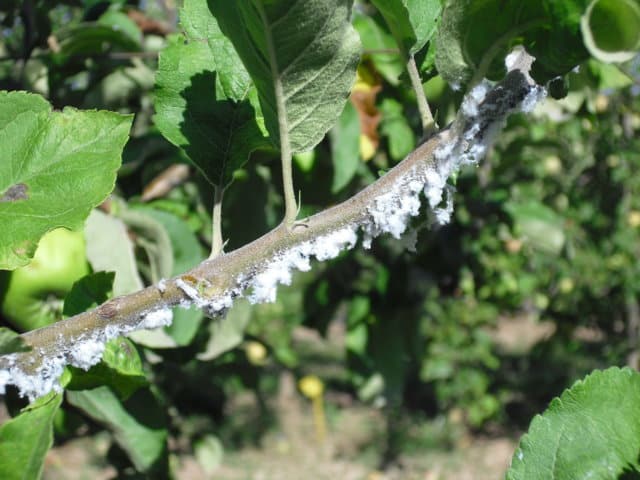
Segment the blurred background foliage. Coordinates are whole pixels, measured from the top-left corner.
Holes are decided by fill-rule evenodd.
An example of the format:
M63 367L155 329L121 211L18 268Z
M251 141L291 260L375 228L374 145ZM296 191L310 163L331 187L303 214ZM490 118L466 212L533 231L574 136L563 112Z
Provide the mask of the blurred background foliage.
M390 238L377 239L370 250L358 248L295 278L293 286L281 289L275 304L252 306L239 301L224 319L205 319L197 311L182 311L164 332L135 334L125 349L152 386L143 387L130 397L103 390L102 413L79 390L70 392L55 423L57 444L91 433L111 444L108 463L125 477L135 470L165 475L182 455L194 455L204 466L218 465L224 452L257 445L283 427L275 408L291 379L315 374L325 383L329 429L341 430L342 412L358 404L381 413L386 420L372 465L396 460L415 445L446 449L452 427L475 433L520 431L561 390L596 367L627 364L638 368L640 209L640 63L637 58L617 68L591 59L566 78L557 101L550 98L531 115L512 117L499 141L479 167L462 170L455 183L455 214L450 224L432 231L427 218L416 218L416 253ZM157 55L177 28L178 5L174 1L62 0L53 5L44 0L5 0L0 7L0 89L42 93L55 107L99 108L137 114L115 191L100 210L126 229L117 242L135 253L135 263L118 267L118 275L132 278L116 295L185 271L203 259L210 241L212 192L183 154L164 139L152 123ZM399 52L380 14L366 1L356 4L354 22L366 49L354 91L337 125L314 151L295 156L295 184L302 194L302 215L308 215L351 196L402 159L419 142L420 119ZM222 225L229 252L277 226L283 212L278 155L265 151L255 152L225 196ZM418 55L425 91L440 126L449 124L462 96L437 75L428 44ZM118 436L131 431L108 404L120 405L122 418L148 417L147 428L137 431L141 444L160 445L149 454ZM102 235L114 225L103 219L93 219L94 235ZM13 411L21 402L9 394L6 403Z

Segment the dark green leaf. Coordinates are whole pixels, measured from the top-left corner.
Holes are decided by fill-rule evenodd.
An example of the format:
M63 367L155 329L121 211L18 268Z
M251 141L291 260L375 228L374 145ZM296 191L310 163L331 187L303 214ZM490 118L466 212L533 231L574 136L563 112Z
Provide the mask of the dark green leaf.
M4 327L0 327L0 355L2 355L19 352L23 352L31 350L31 349L23 340L17 332L15 332L8 328Z
M70 291L64 299L63 315L68 316L72 316L86 311L105 302L112 295L113 283L115 276L115 272L98 272L86 276L74 283Z
M142 34L136 22L129 17L126 13L115 10L107 10L97 21L97 25L105 26L116 32L121 34L131 41L131 45L136 45L136 49L141 48L142 38Z
M446 4L436 38L436 64L440 75L453 85L460 85L467 82L484 61L487 70L480 73L490 78L499 78L504 72L504 57L516 45L523 45L536 59L533 72L538 81L543 82L569 71L589 56L583 44L579 29L580 16L585 11L587 0L574 0L567 2L548 0L532 2L504 2L500 0L449 0Z
M104 19L104 23L83 23L70 26L57 32L57 38L59 47L53 55L53 59L55 63L62 65L73 60L82 61L82 57L102 55L111 50L130 51L139 51L141 46L141 37L137 25L121 12L107 12Z

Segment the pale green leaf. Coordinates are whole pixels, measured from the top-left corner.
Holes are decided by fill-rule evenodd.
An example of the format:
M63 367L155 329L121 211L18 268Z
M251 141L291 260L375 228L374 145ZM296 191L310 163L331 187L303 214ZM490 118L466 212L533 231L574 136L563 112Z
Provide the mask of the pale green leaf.
M398 44L406 55L412 55L419 51L431 38L436 31L437 23L442 8L440 0L371 0L378 9L385 19Z
M196 459L200 465L207 474L212 474L221 465L224 455L224 448L222 443L218 437L209 434L198 440L194 446L194 452Z
M86 221L85 232L87 258L94 271L111 271L115 272L113 291L114 296L122 295L140 290L144 286L137 270L132 243L125 226L121 220L106 214L98 210L94 210Z
M171 38L168 45L160 54L155 96L156 100L154 121L164 136L175 145L183 148L187 155L211 184L226 186L233 180L233 173L244 165L252 151L267 146L268 142L260 127L261 115L254 107L257 101L255 89L248 74L230 42L221 32L214 17L208 9L206 0L187 0L181 12L181 22L186 34L186 38L179 35Z
M347 102L343 111L336 124L330 132L332 158L334 173L331 189L332 193L338 192L348 184L356 173L359 164L361 160L359 152L360 124L357 111L354 107L351 102Z
M119 213L119 217L124 221L128 229L136 233L136 245L144 250L147 258L148 266L147 277L151 283L156 283L163 278L168 278L172 275L174 264L172 244L168 234L166 230L162 224L146 214L144 210L124 209Z
M531 200L518 203L510 201L505 205L505 209L509 212L514 221L517 234L521 235L523 240L534 248L538 249L552 255L558 255L565 243L564 222L563 218L551 209L538 201Z
M62 394L52 394L41 399L30 408L26 409L14 418L5 422L0 428L0 477L4 480L26 480L39 479L43 471L45 455L53 443L53 420L62 400Z
M210 336L208 342L203 351L198 354L197 358L204 361L211 360L239 345L243 340L245 330L251 318L251 307L246 300L240 300L236 301L231 309L226 316L214 319L211 323L209 329Z
M376 22L376 18L367 15L357 14L354 17L353 24L359 35L364 49L366 53L365 57L370 58L374 65L377 72L381 74L390 85L398 85L400 76L405 70L405 62L392 35Z
M209 4L223 31L231 40L256 85L267 129L274 144L280 147L280 129L287 140L293 153L307 151L319 143L341 113L354 80L360 51L359 39L350 22L351 0L240 0L231 2L226 0L211 0Z
M387 140L389 147L389 151L391 158L397 161L401 160L413 150L416 141L415 135L410 126L401 104L392 98L385 98L380 105L380 110L382 113L382 118L380 126L380 132Z
M544 413L535 417L515 452L506 476L507 480L569 480L587 478L616 480L624 472L638 472L640 465L639 459L640 445L640 373L627 368L621 369L615 367L604 371L596 371L566 390L559 398L554 399Z
M0 92L0 150L3 154L3 160L0 164L0 222L5 228L0 229L0 269L12 269L27 264L34 254L39 239L48 231L58 227L65 227L72 230L81 228L91 209L102 202L113 189L124 145L127 140L132 118L111 112L99 111L81 111L67 107L61 112L52 112L50 105L45 109L41 100L27 99L36 96L22 92Z

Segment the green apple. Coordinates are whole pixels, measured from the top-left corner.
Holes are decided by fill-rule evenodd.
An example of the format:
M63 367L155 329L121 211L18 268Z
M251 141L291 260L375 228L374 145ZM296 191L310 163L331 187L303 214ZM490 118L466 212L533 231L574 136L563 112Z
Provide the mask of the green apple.
M84 232L74 232L60 227L45 234L40 241L32 261L27 265L8 273L6 289L0 310L4 318L15 327L22 331L31 330L45 326L61 319L62 308L64 296L69 292L75 281L91 272L86 259Z

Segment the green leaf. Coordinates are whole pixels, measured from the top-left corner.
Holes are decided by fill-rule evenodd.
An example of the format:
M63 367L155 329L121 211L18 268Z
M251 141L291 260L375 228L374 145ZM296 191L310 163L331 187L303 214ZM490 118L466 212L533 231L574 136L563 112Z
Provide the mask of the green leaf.
M366 15L356 13L354 17L353 24L359 35L364 49L366 53L365 58L370 58L374 65L376 70L384 77L386 81L395 86L399 84L399 77L405 70L405 64L399 51L395 51L398 47L392 35L376 22L376 18Z
M110 216L98 210L94 210L86 221L85 230L87 257L94 271L115 271L115 277L113 287L113 295L117 296L138 291L144 286L138 273L132 243L122 220Z
M509 202L504 206L507 211L513 218L518 233L522 235L524 241L530 244L532 247L553 255L559 254L565 242L564 225L564 221L562 217L557 214L551 209L535 200L531 200L521 203Z
M223 353L236 347L242 342L246 328L251 318L251 305L245 300L237 300L226 316L214 319L211 323L209 329L210 336L207 344L202 352L197 355L198 359L204 361L211 360L219 356Z
M332 194L338 192L348 184L356 173L359 164L361 160L359 153L360 124L357 112L351 102L347 102L343 111L336 124L330 132L332 159L334 170L334 174L331 189Z
M131 45L136 45L136 50L141 48L142 40L142 34L136 22L129 17L126 13L119 11L110 9L100 16L96 23L99 25L108 27L112 30L121 34L129 40L131 41Z
M57 227L65 227L72 230L81 228L92 208L102 202L113 189L117 170L121 162L121 155L131 125L132 117L104 111L81 111L67 107L61 112L52 112L50 106L44 107L41 100L29 99L37 96L21 92L0 92L0 144L0 150L6 155L0 165L0 222L8 227L0 230L0 269L13 269L27 264L33 256L39 240L46 232Z
M609 89L614 90L620 90L633 84L633 79L628 75L624 73L615 65L603 63L592 58L588 63L589 72L597 79L597 88L600 90L605 90Z
M532 73L538 82L545 82L556 76L564 74L589 57L583 44L579 28L580 17L586 8L587 0L575 0L564 2L553 0L544 0L532 2L504 2L500 0L450 0L446 3L436 37L436 65L440 74L449 84L457 85L466 84L481 66L487 69L479 74L491 78L500 78L505 71L504 57L516 45L523 45L529 53L536 57Z
M558 480L582 478L617 479L624 471L640 469L639 455L640 447L640 374L630 369L613 367L604 371L596 371L576 383L558 398L554 399L544 413L535 417L515 452L506 479L511 480L522 480L549 479Z
M380 133L387 138L391 158L398 161L404 158L415 146L416 139L414 134L403 111L402 105L397 101L391 98L385 98L380 105L380 109L382 113L382 118L380 126Z
M212 185L228 186L232 181L234 172L246 163L252 151L270 145L260 129L261 115L254 107L257 102L257 94L248 74L230 42L221 32L215 19L208 8L206 0L187 0L181 12L181 22L187 37L175 36L170 39L169 44L160 54L158 71L156 79L156 113L154 121L164 136L175 145L183 148L187 155Z
M384 17L394 37L406 56L415 54L429 41L435 32L437 24L442 8L440 0L372 0L372 2Z
M13 480L40 479L43 470L45 455L53 443L53 419L60 406L62 399L62 394L53 394L41 398L29 408L24 410L16 417L5 422L0 428L0 477L4 480Z
M68 367L72 374L71 380L68 386L68 390L86 390L104 386L110 387L118 394L121 399L127 399L140 388L149 385L142 367L142 362L134 344L126 338L121 337L110 340L106 343L101 362L86 371L73 367Z
M148 215L142 210L136 210L126 208L119 212L119 217L123 220L130 230L134 231L136 235L136 245L142 248L147 256L149 271L147 276L151 283L156 283L163 278L169 278L172 274L174 268L173 263L174 262L172 245L168 234L163 225Z
M351 0L240 0L231 2L226 0L210 0L209 4L223 31L231 41L256 85L267 129L274 144L280 146L280 128L287 139L293 153L307 151L319 143L341 113L354 80L360 51L359 39L350 22Z
M640 4L635 0L592 0L581 20L581 29L586 47L595 58L605 62L624 62L633 58L640 48Z
M30 351L31 347L27 345L17 332L5 327L0 327L0 355L3 355L13 353Z
M141 50L141 36L137 25L124 14L119 12L106 12L104 20L92 23L88 22L73 25L67 28L63 28L56 32L59 48L52 56L53 61L60 66L68 62L77 61L81 57L103 55L109 51L117 50L126 52L137 51Z
M86 311L94 307L103 303L111 297L115 275L115 272L98 272L86 276L75 282L64 300L63 315L69 317Z
M177 275L183 273L199 264L205 258L203 249L195 234L191 230L186 222L182 220L177 216L167 212L147 207L136 207L135 210L142 212L146 215L162 225L168 235L173 251L173 269L170 275Z
M139 391L123 404L114 393L106 385L92 390L74 391L67 391L67 399L69 403L78 408L94 420L102 424L111 430L117 443L127 454L138 471L145 472L150 470L156 464L161 461L166 452L166 446L167 432L163 415L154 397L147 389Z

